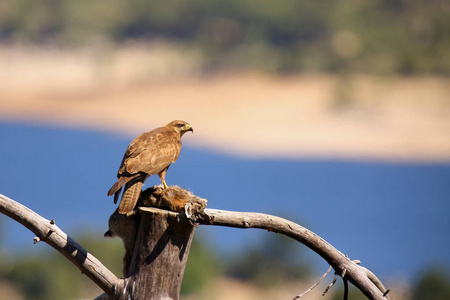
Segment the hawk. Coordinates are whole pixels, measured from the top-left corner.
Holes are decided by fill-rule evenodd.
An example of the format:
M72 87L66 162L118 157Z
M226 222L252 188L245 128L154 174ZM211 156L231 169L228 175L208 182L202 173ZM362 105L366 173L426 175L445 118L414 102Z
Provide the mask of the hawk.
M165 181L165 175L170 165L178 159L182 147L181 138L187 131L193 132L193 128L185 121L175 120L164 126L142 134L132 141L125 153L117 175L118 180L111 188L108 192L108 196L115 194L114 203L116 203L124 186L124 191L118 209L119 214L127 214L132 212L140 195L142 186L146 179L152 175L158 174L165 188L168 187Z

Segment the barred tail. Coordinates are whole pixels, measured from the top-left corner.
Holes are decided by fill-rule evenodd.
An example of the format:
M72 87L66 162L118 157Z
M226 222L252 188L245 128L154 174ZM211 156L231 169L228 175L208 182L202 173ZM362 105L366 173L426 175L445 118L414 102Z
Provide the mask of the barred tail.
M126 214L133 211L134 208L138 200L141 193L141 189L143 185L143 178L141 177L134 180L133 180L126 184L124 190L118 209L119 214Z

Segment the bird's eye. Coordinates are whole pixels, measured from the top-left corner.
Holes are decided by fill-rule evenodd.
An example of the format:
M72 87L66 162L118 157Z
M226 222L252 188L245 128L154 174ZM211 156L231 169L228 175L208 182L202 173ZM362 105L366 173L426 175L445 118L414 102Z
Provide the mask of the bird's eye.
M175 126L180 127L184 127L184 124L179 123Z

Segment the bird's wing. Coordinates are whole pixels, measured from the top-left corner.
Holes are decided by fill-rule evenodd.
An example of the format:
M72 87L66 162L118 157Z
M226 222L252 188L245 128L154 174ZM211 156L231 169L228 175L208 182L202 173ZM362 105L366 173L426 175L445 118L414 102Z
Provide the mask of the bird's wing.
M135 157L142 153L148 146L148 144L152 144L160 132L159 128L149 132L143 133L133 140L130 144L125 153L126 158L127 157Z
M108 192L107 195L110 196L114 194L115 194L114 204L115 203L116 203L118 199L118 197L121 191L123 186L130 181L136 178L145 176L139 173L137 174L125 174L129 176L120 176L117 182L115 183L114 184Z
M132 147L131 151L127 150L126 157L123 162L121 169L122 173L126 172L130 174L143 173L150 175L154 175L162 171L178 158L181 147L181 140L177 133L169 131L157 131L143 137L139 142L132 143L129 148Z
M133 140L128 147L124 155L117 175L120 179L121 176L130 176L139 172L140 172L139 167L141 161L147 159L149 154L148 150L152 148L156 141L158 136L161 132L161 127L149 132L143 133Z

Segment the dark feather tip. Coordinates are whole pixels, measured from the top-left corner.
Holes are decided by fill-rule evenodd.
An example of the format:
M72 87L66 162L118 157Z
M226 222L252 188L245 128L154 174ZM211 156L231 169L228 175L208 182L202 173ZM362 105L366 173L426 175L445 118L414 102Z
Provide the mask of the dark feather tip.
M114 237L114 233L110 230L109 229L106 233L105 231L104 237L110 238Z

